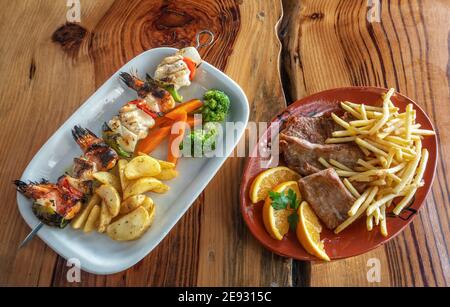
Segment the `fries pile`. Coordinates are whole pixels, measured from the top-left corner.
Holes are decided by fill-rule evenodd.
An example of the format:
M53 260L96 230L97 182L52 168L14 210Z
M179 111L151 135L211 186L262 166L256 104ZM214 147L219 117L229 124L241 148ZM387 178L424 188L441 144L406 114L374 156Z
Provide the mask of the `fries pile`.
M422 178L425 171L429 155L427 149L422 148L422 139L426 136L435 135L434 131L420 129L421 125L415 123L416 113L411 103L408 105L404 113L400 113L398 108L390 100L396 91L391 88L383 97L383 107L377 107L343 101L340 106L355 119L348 122L334 114L331 115L335 122L345 130L333 132L332 138L327 139L326 143L333 144L355 142L365 155L365 159L358 160L358 166L352 169L334 160L318 159L323 166L335 168L338 174L342 179L344 184L356 199L348 214L348 219L335 229L335 233L340 233L365 213L367 221L367 228L370 232L375 225L379 225L383 237L388 235L386 223L386 212L396 197L403 197L391 212L398 216L402 211L408 205L418 189L424 185ZM365 183L369 186L361 195L354 186L355 183Z

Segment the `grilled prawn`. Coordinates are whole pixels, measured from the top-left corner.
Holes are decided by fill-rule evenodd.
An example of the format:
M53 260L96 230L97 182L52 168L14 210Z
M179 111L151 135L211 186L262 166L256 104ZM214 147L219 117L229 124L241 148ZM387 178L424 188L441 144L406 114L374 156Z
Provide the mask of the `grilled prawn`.
M147 109L152 112L156 115L161 112L166 112L174 108L175 104L175 100L173 96L168 89L166 89L156 82L152 82L149 80L145 81L141 80L137 77L128 73L122 72L120 75L121 80L130 88L136 91L139 97L140 98L145 101Z
M73 137L84 153L84 158L93 164L89 164L94 167L94 171L106 171L111 169L115 166L117 161L119 158L117 153L108 145L107 145L103 139L97 137L94 133L87 129L82 128L79 126L75 126L72 130Z
M57 184L53 184L43 179L41 182L29 182L28 184L19 180L14 181L18 191L28 198L34 200L32 208L33 213L45 224L56 227L63 228L74 218L81 208L81 205L84 200L84 193L69 185L65 179L60 179Z

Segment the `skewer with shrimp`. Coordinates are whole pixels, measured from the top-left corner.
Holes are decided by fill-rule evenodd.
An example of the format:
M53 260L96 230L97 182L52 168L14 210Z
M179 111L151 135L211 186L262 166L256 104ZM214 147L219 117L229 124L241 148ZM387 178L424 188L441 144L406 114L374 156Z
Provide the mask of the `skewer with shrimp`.
M116 164L118 157L117 153L100 138L87 129L75 126L72 131L72 135L77 143L83 151L83 156L79 158L74 158L73 172L73 176L66 174L60 177L56 183L51 183L44 179L39 182L32 182L26 183L20 180L13 181L18 191L28 198L33 200L32 210L38 219L44 224L55 227L63 228L77 215L86 199L92 192L92 186L93 174L98 171L104 171L112 169Z

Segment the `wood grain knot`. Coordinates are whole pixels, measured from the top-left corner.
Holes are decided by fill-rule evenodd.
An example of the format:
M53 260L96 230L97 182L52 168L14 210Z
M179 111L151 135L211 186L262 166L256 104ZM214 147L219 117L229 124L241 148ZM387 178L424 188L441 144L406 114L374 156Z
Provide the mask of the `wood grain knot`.
M85 28L75 23L66 23L60 27L53 33L52 37L52 41L60 45L63 51L72 57L76 57L82 43L88 32Z
M168 5L161 7L161 12L157 15L156 20L158 21L155 26L158 30L166 30L172 28L183 27L189 24L194 20L193 16L185 12L179 11L174 9L170 9Z
M33 57L30 64L29 73L29 79L32 80L33 80L34 77L36 72L36 65L35 60Z
M316 12L308 16L310 19L315 20L319 20L324 18L324 13L320 12Z

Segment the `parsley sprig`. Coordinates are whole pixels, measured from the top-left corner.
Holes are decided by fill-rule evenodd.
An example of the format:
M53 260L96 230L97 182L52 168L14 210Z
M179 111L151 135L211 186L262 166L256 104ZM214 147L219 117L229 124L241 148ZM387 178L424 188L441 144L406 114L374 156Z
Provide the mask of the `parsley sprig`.
M288 189L287 193L272 192L274 191L269 192L269 196L272 201L271 206L276 210L288 209L289 208L293 210L294 212L288 216L288 221L291 229L295 231L298 223L299 217L297 213L297 210L300 204L299 199L298 201L297 195L292 189Z

